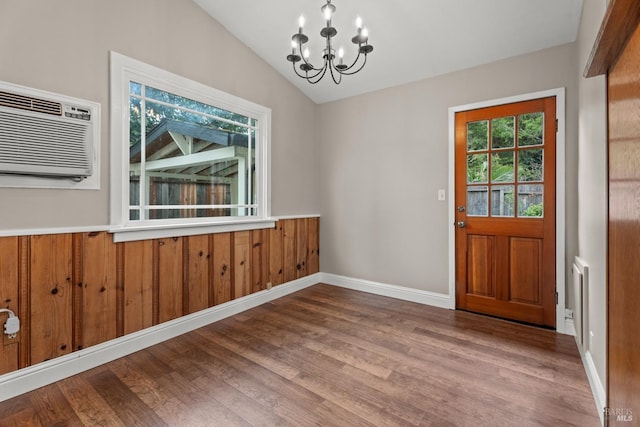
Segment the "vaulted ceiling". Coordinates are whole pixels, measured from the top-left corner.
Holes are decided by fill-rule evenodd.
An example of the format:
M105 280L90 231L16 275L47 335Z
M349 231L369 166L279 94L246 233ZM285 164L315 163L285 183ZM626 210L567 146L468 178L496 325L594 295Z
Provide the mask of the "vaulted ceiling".
M298 18L302 13L306 19L305 32L308 36L312 62L319 63L323 47L319 33L324 22L320 10L327 0L193 0L239 39L317 103L323 103L483 64L575 41L584 0L331 0L337 9L332 23L338 30L336 43L345 47L345 60L353 59L355 48L350 39L355 33L355 16L361 16L370 34L370 42L374 47L365 68L356 75L344 78L338 87L326 76L318 85L311 85L295 75L286 57L291 51L290 42L292 34L298 30Z

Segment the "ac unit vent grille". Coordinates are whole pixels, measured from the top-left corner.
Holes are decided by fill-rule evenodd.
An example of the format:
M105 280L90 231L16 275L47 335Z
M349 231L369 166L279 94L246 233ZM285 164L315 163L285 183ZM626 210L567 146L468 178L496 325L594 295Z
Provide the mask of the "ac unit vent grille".
M28 116L23 113L13 113L5 111L0 111L0 170L19 174L30 173L36 173L45 175L88 176L92 174L91 157L87 150L86 140L91 127L85 122L72 122L45 116Z
M6 92L0 91L0 106L13 108L36 112L60 116L62 115L62 104L57 102Z

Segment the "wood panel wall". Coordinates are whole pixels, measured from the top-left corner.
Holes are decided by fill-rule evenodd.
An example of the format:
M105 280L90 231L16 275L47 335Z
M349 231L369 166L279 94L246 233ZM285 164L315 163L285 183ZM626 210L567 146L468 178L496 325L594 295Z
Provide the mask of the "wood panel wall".
M0 307L12 309L20 318L21 330L13 340L2 334L0 349L0 375L88 347L263 290L319 271L319 217L279 220L273 229L115 243L110 233L100 232L38 235L0 238ZM0 314L0 329L6 319L6 314Z

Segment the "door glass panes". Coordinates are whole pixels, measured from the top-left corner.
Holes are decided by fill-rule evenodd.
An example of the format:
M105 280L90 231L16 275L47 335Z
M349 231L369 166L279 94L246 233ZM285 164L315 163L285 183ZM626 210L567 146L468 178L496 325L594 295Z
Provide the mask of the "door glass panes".
M467 183L486 183L488 180L488 154L473 154L467 156Z
M533 112L515 116L499 117L467 122L466 148L467 172L467 216L485 216L511 218L543 218L544 158L544 124L545 120L543 112Z
M524 114L518 116L518 147L541 145L543 144L544 126L544 113L540 112Z
M472 122L467 123L467 151L484 151L488 150L488 140L489 136L488 132L489 124L488 120Z
M528 149L524 150L520 150L518 154L518 181L522 182L541 181L543 180L543 149Z
M543 217L543 184L529 184L527 185L518 185L518 217L530 217L539 218Z
M503 152L493 153L491 156L491 182L514 182L514 151Z
M514 186L512 185L491 186L491 216L496 217L514 217L514 212L515 201L514 194Z
M491 147L494 149L513 148L515 145L515 117L511 116L512 117L505 117L493 119L491 122L491 126L492 142Z
M488 216L488 186L471 186L467 188L467 215L472 216Z

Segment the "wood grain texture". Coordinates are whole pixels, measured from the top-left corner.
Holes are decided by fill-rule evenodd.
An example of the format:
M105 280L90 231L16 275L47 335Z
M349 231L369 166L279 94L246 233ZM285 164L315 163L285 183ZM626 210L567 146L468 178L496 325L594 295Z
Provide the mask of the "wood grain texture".
M631 38L640 22L640 3L636 0L610 0L603 21L584 71L584 77L593 77L599 75L606 74L614 65L622 53L629 39Z
M308 261L308 218L304 218L296 220L295 248L296 258L296 270L297 268L296 277L298 278L305 277L308 273L307 263Z
M319 218L315 217L313 218L308 218L307 221L308 227L307 231L308 241L308 251L307 274L314 274L320 271L320 252L319 231L320 223Z
M183 248L184 238L173 238L161 239L157 241L158 251L158 259L157 263L158 273L158 321L160 323L177 318L183 315Z
M232 300L232 289L233 273L231 257L232 255L232 233L221 233L213 235L213 276L214 298L214 304L220 304Z
M467 249L468 253L467 272L467 294L471 294L492 297L496 298L495 287L496 268L494 255L496 244L496 236L472 235L467 234Z
M542 241L539 239L533 239L513 237L509 239L509 300L534 304L540 304L542 300Z
M252 293L267 289L267 282L269 282L269 241L268 243L269 230L264 229L262 230L255 230L251 231L251 291Z
M640 184L640 89L640 26L638 26L622 54L608 76L609 118L609 197L608 256L607 363L608 400L607 406L613 410L618 409L625 415L631 415L636 423L640 414L640 342L637 337L640 326L640 287L637 282L640 275ZM610 418L610 425L617 425L615 415Z
M10 309L18 316L20 316L19 305L19 282L20 262L19 237L4 237L0 239L0 307ZM6 335L2 334L3 339L0 342L0 375L15 370L19 368L19 348L20 334L14 338L10 338ZM9 314L0 314L0 325L3 325Z
M109 363L98 368L1 403L2 424L41 425L44 420L65 425L209 425L242 426L267 425L422 426L599 426L599 419L575 342L570 336L459 311L446 310L325 285L317 285Z
M124 319L124 334L133 333L153 325L153 248L154 242L150 240L124 243L123 269Z
M77 288L81 289L81 298L77 302L81 304L81 309L76 308L79 335L80 341L75 343L74 348L82 348L94 345L116 338L117 289L116 262L116 246L111 235L105 232L76 234L74 237L78 240L80 253L75 256L79 263L80 270L76 276Z
M297 261L298 263L296 248L296 230L297 220L292 219L288 219L278 222L282 222L283 255L283 259L288 260L294 259L294 263L285 262L284 265L283 280L285 283L297 279Z
M35 364L68 353L72 351L73 292L72 269L72 234L58 234L54 235L32 236L30 240L30 257L29 261L30 281L30 306L28 319L22 319L29 322L30 328L30 363Z
M456 222L464 225L455 227L456 241L456 308L556 328L556 207L556 97L548 97L460 112L455 114L455 190ZM509 179L517 196L513 198L513 213L499 217L492 212L496 204L500 206L501 200L496 198L496 193L504 184L501 180L492 181L493 168L489 164L488 181L468 182L467 163L470 155L482 155L488 158L507 153L515 159L516 169L520 170L520 155L530 149L516 144L508 148L495 148L487 142L493 138L489 133L486 146L481 150L469 150L467 124L485 120L491 133L494 119L509 117L519 120L524 115L542 112L544 118L542 132L542 177L536 177L535 185L543 186L542 197L544 213L541 217L528 217L517 213L521 211L522 195L519 189L535 183L518 173ZM531 271L522 247L512 248L512 242L524 242L528 239L539 239L542 257L537 259L541 265L536 270L538 277L527 276ZM486 190L487 198L487 212L468 212L468 189ZM482 244L482 235L491 240L491 245ZM515 125L514 139L518 140L519 125ZM522 252L522 257L517 259L511 257ZM522 265L523 272L516 270Z
M188 248L185 252L185 259L186 271L184 282L185 305L184 310L185 314L193 313L205 309L209 307L209 267L211 255L209 252L209 235L188 236Z
M15 339L3 335L0 341L0 373L8 372L64 354L101 343L197 311L266 289L269 280L276 280L273 284L283 283L285 264L297 279L297 250L318 238L304 233L316 233L316 226L296 226L299 221L306 223L307 219L290 219L289 259L283 258L283 225L279 221L274 229L138 241L114 244L110 233L94 232L40 236L0 237L0 307L10 307L21 318L21 331Z
M234 280L233 291L233 298L239 298L248 295L252 292L251 285L251 231L234 232L233 245L233 276Z
M275 286L284 283L283 250L283 227L282 225L283 221L278 221L273 229L269 229L269 279L274 287Z

